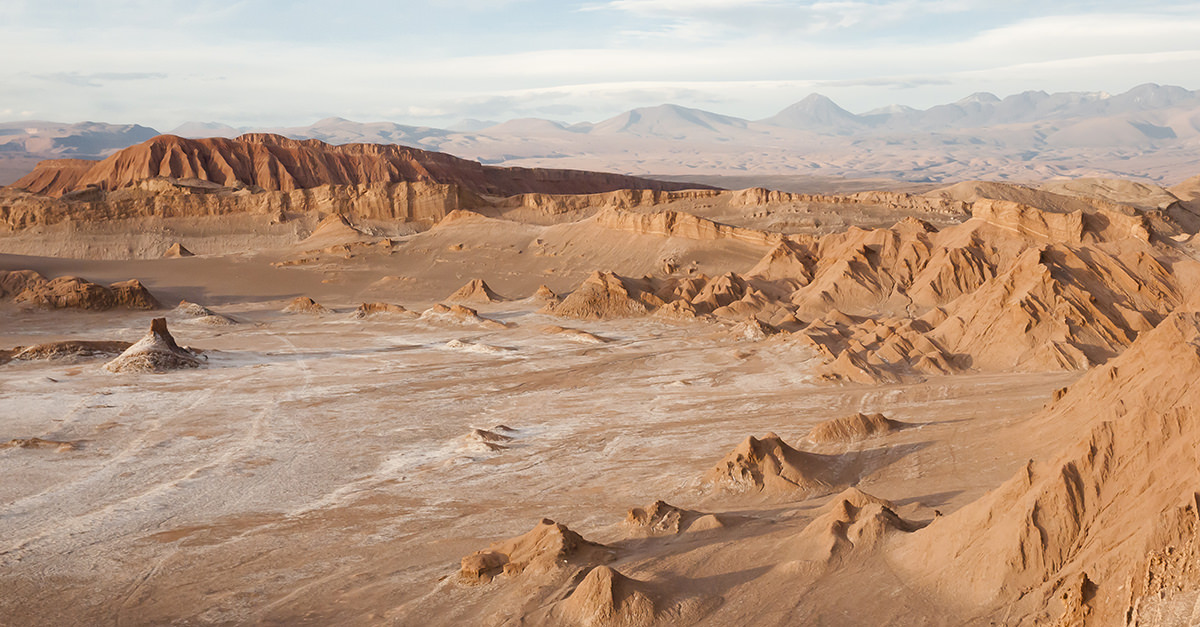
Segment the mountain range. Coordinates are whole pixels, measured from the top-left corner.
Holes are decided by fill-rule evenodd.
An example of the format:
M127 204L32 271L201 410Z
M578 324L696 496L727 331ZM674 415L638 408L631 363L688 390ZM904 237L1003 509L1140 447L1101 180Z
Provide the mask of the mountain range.
M188 122L168 132L185 138L232 137L249 132L273 133L296 139L315 139L334 144L359 143L397 144L444 152L493 165L601 170L627 174L681 177L718 183L721 177L820 177L881 178L914 182L938 182L953 179L1041 180L1065 176L1113 176L1171 183L1194 174L1196 149L1200 146L1200 91L1146 83L1121 94L1028 91L1003 98L980 92L957 101L920 110L898 104L855 115L823 95L813 94L766 119L752 120L671 104L634 109L597 123L569 123L533 118L491 123L467 119L454 130L385 122L362 123L331 117L303 127L238 128L215 122ZM21 121L0 124L0 182L8 183L29 171L34 160L50 158L101 158L158 133L138 125L66 124Z

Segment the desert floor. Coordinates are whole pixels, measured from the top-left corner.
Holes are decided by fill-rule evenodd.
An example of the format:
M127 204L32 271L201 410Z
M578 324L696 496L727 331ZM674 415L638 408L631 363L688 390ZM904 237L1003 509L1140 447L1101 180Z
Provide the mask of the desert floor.
M471 601L487 591L455 583L459 559L493 541L523 533L545 516L593 540L624 548L614 568L643 579L687 563L695 577L676 586L751 603L760 574L786 564L771 548L809 521L825 498L783 504L715 497L701 489L702 474L746 436L776 432L786 441L828 455L874 495L949 513L1003 481L1039 449L1011 426L1040 407L1080 373L937 376L915 384L873 386L816 384L810 372L815 356L778 336L755 342L720 324L645 319L597 322L566 321L535 313L539 305L529 300L479 306L480 314L507 324L505 329L413 319L353 319L364 281L321 283L324 273L303 269L235 273L227 259L92 263L4 256L3 263L56 275L89 269L91 277L142 276L161 299L209 297L206 303L242 324L214 327L167 315L177 341L204 350L205 367L163 374L114 375L101 369L104 359L72 362L13 362L0 368L0 439L35 437L78 443L78 451L0 449L0 624L392 623L404 625L498 623L507 618ZM65 339L138 339L156 313L24 310L4 304L0 347ZM620 528L626 510L658 499L699 511L727 514L727 529L646 552ZM915 425L886 439L817 447L801 440L816 422L856 412L876 412ZM335 311L325 316L279 313L289 297L304 290ZM498 451L470 436L475 427L512 436ZM608 342L588 343L546 330L550 324L585 330ZM741 610L725 605L708 615L709 625L736 619ZM399 301L417 312L437 300ZM723 550L744 553L745 562L720 557Z

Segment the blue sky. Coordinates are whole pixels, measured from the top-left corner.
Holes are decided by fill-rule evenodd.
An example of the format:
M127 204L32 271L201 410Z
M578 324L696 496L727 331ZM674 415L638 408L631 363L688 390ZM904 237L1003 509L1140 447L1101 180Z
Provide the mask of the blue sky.
M1004 95L1026 90L1119 92L1148 81L1200 89L1200 2L1090 2L858 0L599 0L584 2L532 0L427 0L423 2L276 0L218 2L210 0L0 0L0 95L0 120L28 120L136 122L167 130L185 121L218 121L236 125L303 125L327 116L445 126L465 118L500 120L521 117L598 121L634 107L670 102L753 119L765 117L813 92L824 93L855 113L894 103L923 108L985 90Z

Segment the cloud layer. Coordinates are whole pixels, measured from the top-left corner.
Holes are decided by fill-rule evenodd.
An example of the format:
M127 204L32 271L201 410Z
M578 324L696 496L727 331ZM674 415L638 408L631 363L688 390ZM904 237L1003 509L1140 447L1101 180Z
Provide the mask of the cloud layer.
M983 90L1006 94L1028 89L1122 91L1145 81L1193 87L1200 70L1200 8L1191 2L1085 3L883 0L784 1L780 0L618 0L572 3L526 0L359 1L336 4L315 1L112 0L78 4L11 0L0 5L0 54L21 61L0 67L0 111L28 112L39 119L139 122L166 129L187 120L217 120L238 125L306 124L325 116L446 125L463 118L503 119L532 116L594 121L633 107L673 102L751 118L765 117L817 90L856 112L898 102L923 108Z

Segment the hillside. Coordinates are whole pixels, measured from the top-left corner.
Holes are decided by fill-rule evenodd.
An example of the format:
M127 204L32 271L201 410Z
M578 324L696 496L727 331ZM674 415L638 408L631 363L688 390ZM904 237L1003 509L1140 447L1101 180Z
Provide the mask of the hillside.
M632 188L637 189L667 190L695 187L620 175L568 170L489 167L445 154L395 145L365 144L330 145L318 140L295 140L272 134L245 134L235 139L215 138L191 140L165 134L120 151L99 162L54 160L40 163L36 169L10 186L35 194L56 197L90 188L116 190L132 187L142 181L155 178L195 180L230 187L246 187L283 192L329 185L362 185L406 183L455 184L478 194L507 196L522 193L594 193Z

